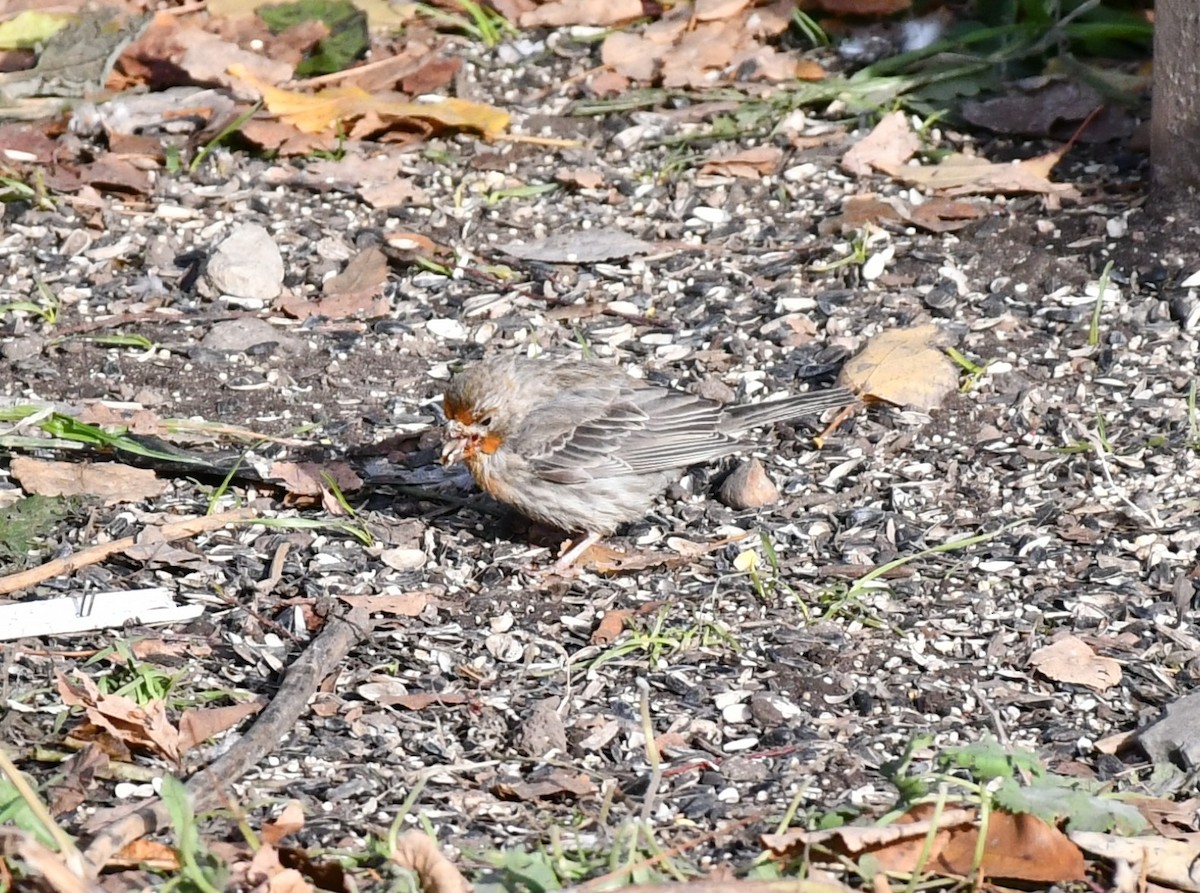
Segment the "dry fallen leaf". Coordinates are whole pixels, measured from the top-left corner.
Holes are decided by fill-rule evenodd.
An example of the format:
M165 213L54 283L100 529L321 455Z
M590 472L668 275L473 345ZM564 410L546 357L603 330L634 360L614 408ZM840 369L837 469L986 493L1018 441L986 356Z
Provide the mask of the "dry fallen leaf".
M616 640L623 630L627 620L632 616L633 612L627 609L610 609L605 614L591 636L591 644L603 646L610 644Z
M817 844L854 858L869 852L883 870L909 873L923 870L960 876L971 876L977 854L983 855L980 867L983 877L1025 881L1062 882L1082 879L1084 868L1081 852L1062 832L1031 815L1014 815L997 811L990 813L986 839L980 852L978 846L979 824L975 809L946 809L939 817L935 828L930 828L933 806L924 804L913 808L893 823L883 826L848 826L821 831L794 831L763 836L764 844L777 854L798 854Z
M372 245L366 248L350 259L343 271L324 281L321 292L327 297L340 297L364 309L371 307L381 296L388 277L388 266L386 257L380 248Z
M458 870L423 831L413 830L405 833L398 838L390 858L396 865L412 871L418 875L421 888L429 893L470 893L471 886Z
M644 14L641 0L565 0L549 0L522 14L518 20L522 28L549 27L558 27L574 25L606 26L615 25L634 20Z
M1072 184L1051 182L1047 176L1060 159L1065 149L1015 163L993 163L975 156L951 154L932 166L889 165L877 162L874 166L900 182L949 195L1033 193L1057 196L1061 198L1077 198L1079 194Z
M576 773L560 769L535 782L497 783L491 791L501 799L527 801L565 797L572 798L581 798L594 795L596 788L590 777L583 773Z
M678 5L638 32L622 30L612 32L601 45L601 62L623 79L646 82L660 80L663 86L708 88L720 83L741 80L789 81L799 77L811 80L826 76L820 66L806 63L793 53L778 50L764 42L788 29L794 4L789 0L777 0L769 5L754 5L735 0L705 0L695 6ZM597 93L619 89L619 84L602 75L592 82Z
M358 122L358 130L368 120L371 132L386 130L393 124L401 122L424 122L442 129L478 131L485 139L493 139L503 134L509 125L509 113L492 106L456 98L449 98L434 102L411 102L403 100L393 93L371 93L355 86L334 87L311 94L280 89L256 77L243 66L230 66L230 73L260 94L269 113L307 133L331 131L349 122Z
M409 710L416 711L424 710L431 706L449 706L467 703L469 699L467 695L460 692L422 692L388 696L380 699L380 704L384 706L399 706Z
M1029 661L1041 674L1054 681L1085 685L1101 691L1119 683L1122 677L1121 665L1115 659L1099 656L1083 641L1073 636L1065 636L1034 652Z
M331 479L336 486L344 492L354 492L362 486L363 481L347 463L335 461L323 464L312 462L297 463L282 461L272 463L267 476L281 483L287 488L289 494L303 496L315 496L323 494L329 487L327 479Z
M353 606L362 606L372 613L383 613L411 617L419 616L431 600L429 594L424 592L413 592L394 595L383 594L379 595L351 595L339 594L339 599Z
M213 85L236 90L236 80L244 77L240 74L230 76L234 67L240 68L249 77L259 78L270 83L283 82L291 78L294 69L292 65L270 58L264 54L243 49L237 44L208 31L181 23L178 17L159 12L142 35L124 50L120 62L130 81L143 82L153 88L174 85L160 82L166 71L183 72L191 83Z
M63 496L99 497L106 505L137 501L162 495L168 488L168 483L159 479L152 470L135 468L118 463L77 463L40 460L22 456L12 458L10 468L11 474L28 494L52 497Z
M933 862L933 866L954 875L970 876L978 861L978 870L984 879L992 878L1025 882L1064 883L1083 880L1086 876L1082 852L1063 832L1030 814L1017 815L996 811L989 816L981 863L977 859L979 829L973 827L953 834L946 846Z
M260 711L264 705L256 701L211 708L190 708L184 711L180 718L179 727L179 751L183 753L235 726L245 718Z
M121 848L116 855L106 862L106 869L125 867L152 867L159 871L170 872L178 871L180 867L179 856L173 847L161 842L141 838L132 841Z
M925 411L935 408L958 387L958 368L940 348L947 336L935 325L930 323L909 328L887 331L872 339L865 348L845 364L839 381L864 396L901 406L909 406Z
M1149 836L1131 837L1095 832L1071 832L1070 839L1089 853L1114 862L1121 859L1134 867L1134 875L1181 890L1193 891L1200 890L1200 865L1196 843Z
M901 166L920 148L920 140L910 127L907 115L903 112L897 111L886 115L867 136L853 145L842 157L841 164L844 169L859 176L867 176L873 169L888 172Z
M296 800L290 800L276 819L264 823L261 830L262 839L270 846L277 846L284 837L298 832L304 828L305 818L303 808L300 802Z
M974 809L947 809L939 816L935 827L930 821L932 810L927 805L914 808L891 824L862 826L852 825L812 831L797 829L762 835L763 844L777 855L792 856L809 851L814 846L827 847L839 853L854 857L870 851L876 858L885 853L882 864L894 870L911 870L916 867L929 832L934 831L931 849L924 858L935 858L948 841L951 828L972 827L978 818Z
M178 764L181 752L179 733L166 718L165 703L161 700L151 701L142 707L126 696L102 694L92 680L85 676L76 676L74 683L61 673L57 677L59 695L67 706L82 706L90 722L109 733L134 751L157 753Z
M958 201L937 196L933 196L922 203L909 208L905 219L916 226L934 233L949 232L961 229L984 215L985 211L976 204L964 201Z
M799 80L810 81L816 81L825 79L829 74L826 70L818 61L807 59L801 59L796 62L794 77Z
M336 148L336 134L310 134L302 132L295 126L282 121L258 118L252 118L243 124L239 132L239 136L267 151L282 157L311 156L319 150L330 151Z
M747 179L755 179L775 173L781 163L783 155L782 150L775 146L759 146L708 160L701 168L700 173L730 176Z

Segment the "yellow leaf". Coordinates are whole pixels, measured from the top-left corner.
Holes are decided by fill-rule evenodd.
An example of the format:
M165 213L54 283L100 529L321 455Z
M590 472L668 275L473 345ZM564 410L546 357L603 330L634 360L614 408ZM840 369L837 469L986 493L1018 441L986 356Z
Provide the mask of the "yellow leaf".
M39 43L44 42L66 25L75 20L75 16L63 14L51 14L39 12L35 10L27 10L0 25L0 50L10 50L35 47Z
M406 103L397 102L393 103L382 102L374 110L383 117L410 118L429 120L450 128L476 130L489 140L501 136L507 128L511 117L507 112L492 106L456 98L449 98L436 102Z
M255 77L243 65L230 66L229 73L259 91L266 108L280 119L306 133L317 133L334 129L339 122L348 122L372 114L383 122L410 119L422 120L451 129L467 129L477 131L488 140L504 134L510 120L508 113L495 107L456 98L445 99L437 102L407 102L374 95L356 86L346 86L327 89L314 94L298 93L269 85Z

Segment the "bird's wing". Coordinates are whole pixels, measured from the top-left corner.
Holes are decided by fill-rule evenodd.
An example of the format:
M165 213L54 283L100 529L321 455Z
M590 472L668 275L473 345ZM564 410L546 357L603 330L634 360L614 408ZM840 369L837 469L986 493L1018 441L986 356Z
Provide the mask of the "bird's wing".
M535 472L558 483L579 483L604 477L660 472L705 462L737 450L737 439L720 433L721 405L681 391L652 387L606 387L565 390L529 415L508 445L528 458Z
M530 412L516 432L508 438L506 445L527 459L535 472L547 479L559 483L582 483L597 478L632 474L636 471L619 457L620 444L630 433L645 427L646 415L635 403L623 398L625 388L600 386L575 388L560 391L545 403Z

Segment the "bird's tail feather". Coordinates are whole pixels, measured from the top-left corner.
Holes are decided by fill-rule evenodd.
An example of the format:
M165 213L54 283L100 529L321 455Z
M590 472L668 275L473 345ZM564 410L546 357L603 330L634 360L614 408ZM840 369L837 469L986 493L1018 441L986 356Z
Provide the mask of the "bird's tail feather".
M840 386L753 404L742 404L726 409L727 416L739 432L824 411L831 408L840 408L853 404L857 398L849 389Z

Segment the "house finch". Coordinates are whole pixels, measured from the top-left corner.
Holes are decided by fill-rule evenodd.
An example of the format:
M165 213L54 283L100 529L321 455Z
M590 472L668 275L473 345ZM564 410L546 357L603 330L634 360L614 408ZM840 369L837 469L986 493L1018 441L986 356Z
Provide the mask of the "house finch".
M481 490L535 520L583 537L554 566L561 570L575 561L588 547L626 522L646 516L655 499L685 467L717 459L745 448L741 436L753 428L852 403L855 397L845 388L834 388L748 405L728 406L687 392L634 379L615 367L583 360L492 357L454 376L446 389L443 464L464 461Z

